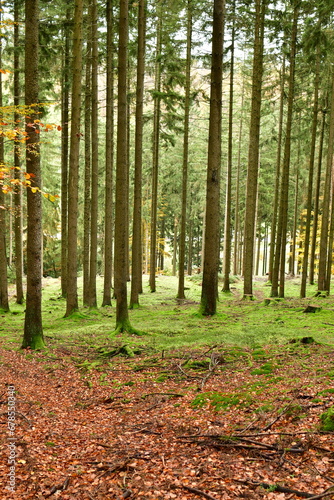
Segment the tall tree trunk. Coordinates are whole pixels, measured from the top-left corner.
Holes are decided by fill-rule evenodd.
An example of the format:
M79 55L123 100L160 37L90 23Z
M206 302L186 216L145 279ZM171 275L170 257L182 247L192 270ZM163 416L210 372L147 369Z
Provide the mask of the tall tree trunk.
M92 0L91 6L92 22L92 122L91 120L92 127L91 131L92 145L91 192L91 222L90 245L90 261L89 284L89 303L90 307L97 307L96 274L97 276L97 257L98 235L98 151L99 147L98 138L98 29L97 24L98 20L97 7L97 0Z
M185 98L184 121L183 155L182 180L181 220L180 237L179 250L179 265L178 290L177 297L180 301L185 299L184 286L185 262L186 246L186 232L187 210L187 196L188 174L189 139L189 124L190 102L191 72L191 56L192 34L192 0L188 0L187 9L187 41L186 64Z
M152 177L152 191L151 214L151 226L150 259L150 269L149 284L151 292L156 292L156 279L155 281L157 254L157 211L158 189L159 152L160 130L160 95L159 95L161 88L161 63L160 59L161 51L162 21L161 4L161 0L157 0L157 13L158 17L156 49L155 80L155 88L156 94L154 99L153 138L153 154Z
M298 20L299 10L299 2L297 1L294 6L293 21L291 37L290 67L287 111L286 132L284 149L284 153L282 173L282 181L280 203L280 211L279 215L281 219L281 235L280 268L279 291L279 297L284 298L285 279L286 242L287 237L288 215L289 189L290 156L291 154L291 142L292 122L294 98L295 78L295 62L297 43Z
M262 76L263 74L263 48L264 22L266 6L266 0L256 0L256 10L255 33L254 46L253 69L252 92L252 102L250 132L246 194L246 205L244 231L243 265L244 283L244 296L252 298L253 294L252 283L253 274L254 244L255 220L258 176L259 154L259 144L261 109Z
M331 280L332 273L333 251L334 228L334 197L333 199L334 193L334 186L333 171L332 173L332 177L331 200L331 206L330 223L328 243L327 262L327 273L326 282L327 290L328 294L330 294Z
M24 302L23 282L23 247L22 236L23 232L22 211L22 196L21 173L21 147L17 142L14 146L14 178L19 183L14 185L13 195L14 209L14 228L15 250L16 291L16 303L21 304ZM13 84L14 88L14 103L15 109L20 103L20 83L19 72L20 68L19 51L19 4L18 0L15 0L14 5L14 80ZM18 113L15 110L14 117L14 122L18 122L20 118Z
M240 184L241 162L242 134L243 132L243 118L244 96L244 81L243 83L241 99L241 114L239 126L238 143L238 152L237 167L236 186L235 205L235 209L234 248L234 275L239 274L240 264L239 254L240 226L239 204L240 200Z
M85 82L84 105L84 190L84 207L83 236L83 250L82 254L83 266L83 303L86 307L90 305L90 253L91 219L91 181L92 175L91 171L92 155L92 70L92 53L91 32L92 28L91 23L88 23L87 35L86 65L85 63ZM91 14L92 6L90 3L88 19L91 19Z
M66 13L66 20L64 29L65 45L65 50L63 58L63 75L61 95L61 122L62 126L61 145L61 236L61 291L62 297L66 297L67 289L67 237L68 215L68 172L69 140L69 102L70 80L70 31L71 9L67 6Z
M220 243L220 181L221 151L222 87L224 24L225 0L214 0L213 13L212 54L211 81L210 106L209 131L207 176L206 195L205 242L203 276L201 300L200 310L202 315L214 315L216 311L218 280Z
M6 211L4 208L4 193L0 184L0 255L0 311L9 311L8 292L7 267L6 244ZM0 140L0 165L4 165L4 139L1 135ZM2 74L0 74L0 118L2 114L1 111L3 104L3 89ZM0 35L0 69L2 66L2 38ZM0 24L2 20L1 11L0 13Z
M172 275L175 276L176 276L177 263L177 259L178 235L178 226L179 222L176 216L174 219L174 226L173 245L173 254L172 271Z
M188 276L192 276L193 256L193 220L189 220L188 237L188 255L187 272Z
M126 252L128 236L128 226L123 222L127 220L128 200L128 193L127 182L128 178L127 155L127 115L127 54L128 32L128 0L120 0L119 35L118 60L118 110L117 133L116 183L115 224L115 293L117 302L116 311L116 331L131 331L129 320L127 302L127 257Z
M321 178L322 163L323 153L323 148L325 128L326 120L326 111L322 110L322 121L319 142L318 161L316 179L316 184L314 198L314 205L313 224L312 237L310 257L310 269L309 282L312 286L314 284L315 264L316 244L318 231L319 209L320 190Z
M277 217L279 206L280 181L281 177L281 161L282 141L284 106L284 92L285 70L285 58L284 56L282 65L281 76L280 102L279 115L279 121L277 143L276 169L274 198L273 207L273 212L271 225L270 238L269 264L268 281L272 283L272 278L274 261L277 226ZM274 284L275 294L278 294L278 282Z
M326 267L327 263L328 241L329 221L330 200L331 180L332 175L334 132L334 70L332 76L332 90L330 110L329 133L327 155L327 160L324 192L323 196L322 215L320 241L319 270L318 271L318 291L328 291L327 275L327 271Z
M297 236L298 214L299 188L299 157L300 155L298 150L298 157L296 170L295 185L295 197L294 208L293 227L291 236L292 240L291 247L292 245L291 254L291 263L289 273L291 276L295 276L296 249L297 243ZM299 274L298 271L298 264L297 267L297 274ZM297 259L298 261L298 256Z
M42 209L40 188L41 184L40 151L38 119L38 75L39 49L38 38L39 32L38 28L39 24L38 15L39 9L38 0L25 0L25 105L32 107L26 120L26 131L27 135L26 146L26 171L32 175L33 182L31 189L27 189L27 294L23 341L22 348L40 349L44 347L41 304L42 300L42 279L41 270L42 250L41 246L42 238Z
M229 96L229 113L228 136L228 157L227 166L226 189L225 229L224 234L224 282L222 292L230 292L230 282L231 260L231 243L232 239L231 236L232 232L231 227L231 215L232 193L232 169L233 137L233 118L234 80L234 55L235 33L235 0L232 1L232 15L233 19L232 21L231 46L231 54L230 77L229 87L230 91Z
M112 243L113 237L113 175L114 153L114 65L113 60L114 56L113 41L114 37L113 18L113 0L107 0L106 14L107 22L107 65L106 69L107 79L106 111L105 168L105 220L104 227L105 231L104 238L104 280L103 299L102 306L111 306L111 301L113 249Z
M142 237L141 233L142 221L142 164L143 142L143 107L144 85L145 61L145 41L146 25L145 0L140 0L138 7L138 43L137 66L136 106L135 154L135 170L134 193L133 218L132 251L132 280L131 285L130 308L139 307L139 294L142 289Z
M82 55L82 29L83 7L83 0L75 0L74 15L73 50L73 54L72 71L73 75L72 84L72 99L71 120L69 172L68 203L68 246L67 289L67 306L65 316L68 316L78 309L77 280L77 234L78 228L77 224L78 212L78 195L79 173L79 153L80 131L81 93Z
M285 268L286 248L289 189L290 158L291 138L292 118L294 95L294 80L295 64L296 42L298 14L298 8L294 7L294 14L291 38L290 65L287 114L286 127L286 134L284 151L280 197L278 223L277 226L277 235L275 245L275 254L272 275L272 280L271 297L279 296L284 297ZM278 289L278 282L279 284L279 292Z
M313 113L311 135L311 142L309 166L308 188L307 201L307 207L306 224L304 244L304 254L302 271L301 288L300 295L302 299L306 296L306 286L308 266L309 246L310 242L311 224L312 203L313 189L314 165L315 157L316 141L318 117L319 105L319 90L320 68L320 46L318 46L317 51L316 58L315 73L314 92Z

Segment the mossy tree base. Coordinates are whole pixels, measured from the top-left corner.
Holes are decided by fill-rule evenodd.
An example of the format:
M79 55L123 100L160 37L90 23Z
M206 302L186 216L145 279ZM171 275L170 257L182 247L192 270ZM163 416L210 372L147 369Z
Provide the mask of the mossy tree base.
M141 331L136 329L133 327L128 319L125 319L127 320L116 322L116 327L114 331L110 333L110 336L114 336L120 333L127 333L131 335L135 335L140 336L145 335L145 333Z
M255 299L253 295L254 294L244 294L243 296L243 300L248 301L254 301Z
M140 307L140 306L139 302L133 302L135 303L130 303L129 309L131 310L135 309L139 309Z
M38 335L33 335L27 339L25 335L25 337L22 344L21 349L25 349L40 350L44 349L46 347L42 333Z

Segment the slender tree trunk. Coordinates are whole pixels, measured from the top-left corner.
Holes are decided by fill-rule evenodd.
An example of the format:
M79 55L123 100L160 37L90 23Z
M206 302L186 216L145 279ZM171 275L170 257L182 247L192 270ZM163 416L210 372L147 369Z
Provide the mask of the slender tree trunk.
M320 188L321 180L321 175L323 152L323 148L325 127L326 121L326 111L323 110L322 115L322 120L321 131L319 140L318 163L317 168L316 183L314 199L314 208L312 237L310 257L310 271L309 282L312 286L314 284L315 264L316 245L317 239L318 230L319 210Z
M21 173L21 147L17 142L14 146L14 177L18 184L15 184L13 191L14 213L14 228L15 250L16 291L16 303L21 304L24 302L23 282L23 247L22 236L23 232L22 213L22 196ZM19 51L19 4L18 0L15 0L14 5L14 80L13 84L14 88L14 103L15 109L20 103L20 83L19 72L20 68ZM14 122L18 122L20 118L18 113L15 110L14 117Z
M26 171L32 175L33 182L31 189L27 189L27 294L23 341L22 348L40 349L44 347L41 304L42 300L42 279L41 270L42 250L41 246L42 236L42 210L40 186L41 182L39 131L38 122L39 117L38 110L38 57L39 53L38 34L38 15L39 9L38 0L25 0L25 104L32 107L26 120L26 131L27 135L26 146Z
M160 59L161 49L162 23L161 0L158 0L157 5L157 13L158 17L156 51L155 78L155 90L157 94L154 100L153 147L152 183L151 225L150 260L150 271L149 284L151 292L156 292L156 283L155 276L156 272L157 224L157 211L158 189L159 152L160 130L160 97L159 95L161 87L161 64Z
M83 251L82 255L83 265L83 304L90 307L90 253L91 219L91 183L92 175L91 171L92 155L92 70L92 61L91 24L89 22L87 37L86 63L85 66L85 81L84 104L84 134L85 138L84 145L84 207L83 236ZM90 4L89 13L89 19L91 19L91 13L92 7Z
M309 166L308 190L307 199L307 207L306 224L304 244L304 255L302 271L301 288L300 295L302 299L306 296L306 286L308 266L309 246L310 242L311 224L312 203L313 189L314 166L317 130L319 101L319 86L320 64L320 46L318 46L317 51L315 72L314 93L313 112L311 136L311 142Z
M212 54L211 81L210 106L209 131L206 200L205 238L204 263L201 302L201 314L206 315L214 315L216 311L220 247L219 243L220 239L220 177L221 155L222 83L223 46L224 34L224 24L225 0L214 0L213 13Z
M322 215L320 241L320 254L319 259L318 282L318 291L327 291L328 289L326 264L327 264L328 241L329 221L330 199L330 195L332 171L333 155L334 131L334 71L332 77L332 90L330 110L329 133L327 155L327 160L324 192L323 196Z
M241 99L241 114L239 126L238 143L238 150L237 171L236 184L235 207L235 227L234 234L235 232L234 241L234 275L239 274L240 265L239 252L240 228L240 217L239 213L240 193L240 183L241 161L242 135L243 131L243 118L244 96L244 81L243 83Z
M288 107L287 111L286 132L283 163L280 197L278 222L277 227L277 235L275 243L275 254L272 275L272 280L271 297L279 296L284 298L285 266L286 248L287 226L289 187L290 159L291 137L292 119L294 92L294 80L295 60L298 10L295 6L294 11L294 16L291 39L290 60L289 88L288 91ZM277 286L280 278L279 291Z
M292 239L291 264L289 272L290 276L295 276L296 249L297 241L297 234L298 212L299 189L299 168L298 170L299 162L299 150L298 152L298 156L296 172L295 185L295 192L294 213L293 224L292 235ZM298 265L297 267L297 275L298 273Z
M8 292L7 267L6 244L6 211L4 208L5 203L4 200L4 193L0 185L0 256L0 311L9 311ZM0 136L0 165L4 165L4 138ZM0 72L0 110L3 105L3 88L2 75ZM2 39L0 35L0 69L2 66ZM2 20L1 11L0 13L0 24ZM2 114L0 111L0 119Z
M232 3L232 19L231 49L230 83L229 86L230 90L229 99L229 113L228 136L228 156L227 167L226 190L226 201L225 220L224 243L224 282L222 292L230 292L230 282L231 260L231 240L232 242L231 217L232 191L232 170L233 136L233 113L234 105L233 107L234 91L234 55L235 33L235 0Z
M327 291L330 295L331 281L332 272L333 252L334 227L334 197L333 199L334 191L334 182L333 167L332 170L332 176L331 199L331 208L330 223L328 243L327 264L327 276L326 281Z
M92 139L92 158L91 181L91 217L90 260L89 283L89 303L90 307L97 308L97 303L96 278L97 272L97 257L98 235L98 151L99 147L98 136L98 31L97 24L98 20L97 7L97 0L92 0L91 6L92 20L92 123L91 137Z
M72 98L71 121L69 173L68 204L68 251L67 284L67 305L65 317L78 310L77 279L77 236L78 228L77 224L78 214L78 194L79 172L79 152L80 130L81 95L82 51L82 28L83 6L83 0L75 0L73 43L73 62L72 71L73 75L72 84Z
M282 177L281 199L280 204L281 232L280 272L279 289L279 297L284 298L285 276L286 244L287 235L288 215L289 187L290 157L291 153L291 143L292 121L294 99L295 77L295 62L297 43L298 20L299 10L298 5L296 1L294 8L293 21L291 37L290 67L289 82L288 99L287 114L286 131L283 162Z
M284 106L284 91L285 69L285 58L284 56L281 73L281 89L280 98L279 121L278 131L276 165L275 187L273 207L273 212L271 225L270 238L269 264L268 281L272 282L273 269L275 252L275 247L277 228L277 217L279 206L280 181L281 177L281 161L282 141ZM272 285L275 290L275 294L278 295L278 272L277 275L277 282Z
M252 298L253 294L252 282L253 274L254 246L255 217L256 207L256 198L258 178L259 152L260 121L261 117L261 98L262 86L263 64L263 48L264 22L266 6L266 0L256 0L255 4L256 8L255 34L254 47L253 70L252 102L250 132L246 194L246 205L244 231L243 266L244 284L244 296Z
M105 173L105 220L104 251L104 286L102 306L111 306L111 301L113 249L112 243L113 237L113 175L114 153L114 65L113 60L114 56L113 43L114 36L113 23L113 0L107 0L107 10L106 14L107 20L107 66L106 70L107 76L106 116Z
M62 126L61 145L61 236L61 291L62 297L66 297L67 289L67 237L68 215L68 167L69 145L69 102L70 80L70 22L71 10L67 6L66 15L66 24L64 29L65 45L65 50L63 60L63 77L61 95L62 104L61 109L61 122Z
M160 239L160 244L159 261L160 259L159 266L161 271L165 270L164 269L164 265L165 245L165 215L163 215L162 218L161 222Z
M187 9L187 42L186 65L185 98L184 121L183 155L182 178L182 190L181 213L180 244L179 242L179 267L178 292L177 297L180 301L185 299L184 286L186 243L186 232L187 210L187 198L188 176L189 137L189 124L190 102L191 72L191 56L192 34L192 0L188 0Z
M130 308L139 307L139 294L142 288L142 237L141 233L142 221L142 164L143 142L143 107L144 85L145 61L145 39L146 27L145 0L140 0L138 11L138 43L137 66L136 108L135 152L135 172L134 195L133 218L132 255L132 280L131 285Z
M178 235L178 226L179 222L177 218L178 217L175 217L174 222L174 228L173 247L173 256L172 275L175 276L176 276L177 263L177 259Z
M127 54L128 32L128 0L120 0L118 63L118 110L117 133L116 182L115 227L115 293L117 302L116 313L116 331L131 330L129 320L127 302L127 257L126 252L128 236L128 226L123 222L127 220L128 200L128 194L127 183L128 177L127 173L128 169L127 164L127 107Z
M188 276L192 276L193 258L193 220L189 220L188 237L188 261L187 272Z

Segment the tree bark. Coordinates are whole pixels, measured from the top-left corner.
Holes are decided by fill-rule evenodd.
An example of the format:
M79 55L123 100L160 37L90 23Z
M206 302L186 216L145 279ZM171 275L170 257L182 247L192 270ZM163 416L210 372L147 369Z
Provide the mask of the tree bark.
M105 202L104 243L104 280L103 299L102 306L111 306L111 298L113 262L113 176L114 154L114 65L113 60L114 56L113 41L114 37L113 18L113 0L107 0L106 12L107 24L107 65L106 69L107 81L106 109L105 150Z
M233 107L234 91L234 55L235 33L235 0L232 3L232 22L231 45L231 54L230 75L229 90L230 88L229 99L228 147L227 175L226 178L226 199L225 220L224 243L224 272L223 270L224 280L222 291L227 293L230 292L230 282L231 260L231 252L232 248L231 244L232 236L231 220L232 200L232 163L233 159L232 155L233 151L233 113L234 105Z
M319 91L320 69L320 45L317 49L315 70L314 93L313 111L311 135L311 144L309 166L308 188L307 201L307 207L306 224L304 244L304 252L302 272L300 297L303 298L306 296L306 286L308 266L309 249L311 228L312 199L313 193L313 185L314 169L315 153L319 105Z
M331 179L332 175L333 154L334 132L334 70L332 76L332 92L330 109L329 130L327 157L324 192L323 196L322 215L320 241L319 270L318 271L318 291L328 291L327 274L327 259L328 243L329 221Z
M324 135L325 131L326 117L326 110L322 110L322 120L320 136L319 141L318 162L317 167L316 182L314 198L314 210L313 221L312 238L310 256L310 265L309 282L312 286L314 284L315 264L316 245L317 239L318 230L319 210L320 186L321 182L321 176L323 153Z
M179 255L179 273L177 298L180 300L185 300L184 285L185 265L186 243L186 232L187 210L187 196L188 174L189 141L189 125L190 103L191 70L191 56L192 34L192 0L188 0L187 9L187 40L186 63L185 99L184 120L183 156L182 175L182 189L181 212L181 225L180 232Z
M13 193L14 211L14 225L15 255L16 289L16 303L21 305L24 301L23 282L23 247L22 236L23 232L22 211L22 196L21 173L21 149L20 145L16 143L14 146L14 178L19 183L14 185ZM19 4L18 0L15 0L14 5L14 80L13 84L14 88L14 103L15 109L20 103L20 82L19 73L20 69L19 46ZM14 122L18 122L20 118L18 113L15 110L14 115Z
M97 264L98 230L98 152L99 148L98 133L98 29L97 24L98 20L97 7L97 0L92 0L91 4L92 28L92 105L91 137L92 151L91 176L91 220L90 243L90 260L89 283L89 306L93 308L97 308L97 295L96 286Z
M286 243L287 236L288 214L289 190L289 177L290 167L291 145L292 120L294 99L295 79L295 63L297 44L298 18L299 12L299 2L296 2L294 6L293 21L291 37L290 67L287 114L286 129L282 175L281 198L280 204L281 232L280 270L279 291L279 297L284 298L285 278Z
M262 80L263 70L263 49L264 21L266 6L266 0L256 0L256 11L255 32L254 47L253 70L252 97L251 119L248 160L247 182L246 189L246 205L244 231L243 265L244 285L244 297L253 297L252 279L253 275L254 243L255 221L258 177L259 155L259 146L261 107Z
M42 240L42 209L40 188L41 182L39 129L38 122L34 121L39 119L38 108L38 66L39 58L38 29L39 23L38 19L39 5L38 0L25 0L25 9L25 104L30 108L29 115L26 119L26 131L27 135L26 146L26 171L32 175L31 189L27 189L27 288L26 307L22 348L40 349L44 347L41 304L42 300L42 277L41 272L42 250L41 244Z
M270 239L269 264L268 281L272 283L273 268L274 264L275 248L277 229L277 217L279 206L280 183L281 177L281 159L282 143L284 100L284 91L285 69L285 58L284 56L282 65L281 76L280 102L279 115L279 119L277 145L276 168L275 185L272 220L271 224ZM274 293L278 296L278 272L277 275L277 282L273 284Z
M295 65L296 43L297 31L298 9L295 5L294 9L292 30L291 37L290 60L289 82L288 95L288 102L286 126L286 134L284 150L280 196L279 211L277 230L277 236L275 244L275 253L272 277L272 282L271 297L279 296L284 298L285 270L286 246L289 191L290 158L291 140L292 118L294 95L294 79ZM278 289L279 282L279 291Z
M117 133L116 183L115 226L115 292L117 304L116 309L116 332L120 331L131 330L128 313L127 300L127 260L126 252L128 236L128 226L123 222L127 220L128 201L127 174L127 122L127 52L128 34L128 0L120 0L119 35L118 58L118 110Z
M65 316L68 316L78 310L77 279L77 234L78 228L77 224L78 214L78 194L79 172L79 153L80 131L81 95L82 53L82 28L83 6L83 0L75 0L74 19L73 46L73 62L72 71L73 75L72 84L72 98L71 121L69 170L68 207L68 253L67 282L67 306Z
M66 20L64 30L65 44L65 48L63 60L63 75L61 95L61 122L62 126L61 145L61 236L61 291L62 297L66 298L67 288L67 237L68 215L68 191L69 135L69 102L70 80L70 19L71 11L69 6L66 11Z
M132 280L131 285L130 308L139 307L139 294L142 289L142 237L141 233L142 221L142 165L143 143L143 107L144 85L145 61L145 41L146 25L145 0L140 0L138 8L138 43L137 66L136 106L135 154L135 170L134 193L133 218L132 251Z
M161 0L157 0L157 30L156 53L155 76L155 90L156 94L154 99L153 138L153 154L152 177L152 191L151 216L150 267L149 285L151 292L156 292L156 282L155 277L156 273L157 251L157 211L158 189L159 152L160 130L160 109L161 71L161 64L160 60L161 48L162 23Z
M9 311L8 291L7 268L6 243L6 211L4 207L5 204L4 199L4 193L0 184L0 256L0 310L5 312ZM0 140L0 165L4 165L4 139L1 135ZM3 89L2 74L0 74L0 117L2 116L1 109L3 105ZM0 69L2 66L2 39L0 36ZM2 17L0 11L0 22L1 24Z
M206 197L205 245L202 289L200 310L202 315L214 315L216 311L218 280L220 244L220 177L221 155L222 81L224 22L225 0L214 0L213 13L212 54L211 81L210 108L208 154Z
M91 228L91 184L92 176L91 172L92 154L92 66L92 47L91 34L92 28L91 23L88 23L87 35L87 42L85 68L85 81L84 104L84 189L84 210L83 233L83 250L82 254L83 268L83 303L86 307L90 305L90 250ZM90 3L88 16L91 20L91 5Z

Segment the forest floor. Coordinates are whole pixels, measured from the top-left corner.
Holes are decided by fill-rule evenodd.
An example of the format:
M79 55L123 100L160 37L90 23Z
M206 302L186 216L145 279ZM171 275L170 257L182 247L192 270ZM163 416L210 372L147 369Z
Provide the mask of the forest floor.
M132 324L147 332L145 336L112 335L113 307L92 311L83 310L75 318L63 319L64 303L59 297L59 281L49 279L44 282L43 318L47 349L39 352L19 349L25 307L11 304L11 313L2 315L0 359L1 409L0 499L126 499L132 500L261 499L334 498L334 297L298 299L297 281L291 281L288 288L289 297L282 301L264 301L270 292L263 281L256 282L256 301L240 301L240 284L236 283L232 295L221 297L217 317L200 319L197 314L200 284L195 280L189 282L188 299L183 305L176 302L175 278L161 277L159 294L143 294L141 308L130 313ZM8 426L8 404L15 405L15 427ZM15 491L9 492L11 457L14 463ZM317 313L303 313L309 304L319 308Z

